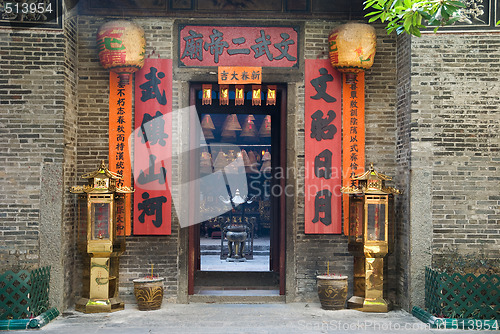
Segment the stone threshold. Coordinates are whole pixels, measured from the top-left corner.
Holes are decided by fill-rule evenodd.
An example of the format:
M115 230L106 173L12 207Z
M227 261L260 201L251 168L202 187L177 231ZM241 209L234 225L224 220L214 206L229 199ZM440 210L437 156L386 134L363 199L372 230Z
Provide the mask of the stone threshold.
M246 295L243 293L239 295L235 294L238 292L231 292L227 291L228 293L232 293L234 294L220 295L207 295L197 294L189 296L189 303L203 303L236 304L256 304L279 303L285 303L285 296L279 295ZM250 291L248 290L239 290L242 291Z

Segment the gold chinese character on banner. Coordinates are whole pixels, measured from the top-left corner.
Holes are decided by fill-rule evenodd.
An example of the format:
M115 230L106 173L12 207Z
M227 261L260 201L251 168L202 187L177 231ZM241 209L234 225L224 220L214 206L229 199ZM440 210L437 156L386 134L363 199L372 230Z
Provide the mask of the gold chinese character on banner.
M220 105L228 105L229 103L229 89L228 85L220 85L219 100Z
M202 87L202 105L211 105L212 101L212 85L210 84L203 84Z
M276 103L276 86L274 85L269 85L268 88L266 103L266 105L275 105Z
M252 105L261 105L261 86L259 85L252 85Z
M236 85L235 90L235 105L244 105L244 86L242 85Z

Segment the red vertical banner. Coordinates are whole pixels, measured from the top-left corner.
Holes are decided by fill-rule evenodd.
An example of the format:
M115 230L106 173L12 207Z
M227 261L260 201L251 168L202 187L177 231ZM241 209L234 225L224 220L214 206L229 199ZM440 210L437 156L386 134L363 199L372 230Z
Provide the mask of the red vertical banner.
M109 117L109 169L121 175L123 179L118 181L118 186L123 187L131 187L131 180L132 178L129 142L128 140L132 132L132 89L131 85L121 85L119 82L119 75L110 71ZM116 209L117 236L131 235L131 195L125 195L124 208L121 203Z
M341 234L341 195L340 191L341 185L341 76L339 72L331 67L329 60L314 59L305 59L305 182L304 186L305 200L305 234Z
M172 59L146 59L144 67L135 74L135 120L134 145L134 178L135 182L134 205L134 216L133 235L171 235L171 212L172 206L170 189L171 175L172 135Z
M347 83L345 74L343 77L343 168L343 186L348 187L357 185L357 181L351 180L351 176L364 172L365 158L365 108L364 71L356 75L355 81L351 83ZM348 236L349 214L349 195L343 195L344 221L344 234Z

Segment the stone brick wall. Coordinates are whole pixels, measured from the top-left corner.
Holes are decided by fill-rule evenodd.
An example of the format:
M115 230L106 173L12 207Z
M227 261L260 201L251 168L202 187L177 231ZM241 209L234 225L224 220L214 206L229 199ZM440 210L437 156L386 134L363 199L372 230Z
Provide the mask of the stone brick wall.
M397 100L396 162L396 175L395 177L396 187L402 191L402 194L396 196L396 212L395 247L394 256L396 264L397 279L396 284L398 296L398 301L403 308L409 309L408 290L408 264L410 260L409 243L408 245L409 233L409 200L411 156L410 146L411 142L410 122L411 118L410 108L411 106L410 92L411 78L411 60L410 53L411 39L407 34L401 35L397 38L397 84L396 88Z
M78 115L78 101L77 90L78 74L77 70L78 66L77 49L77 17L72 15L64 21L65 45L65 63L64 67L65 93L64 136L64 181L63 212L62 245L63 253L68 255L62 258L62 265L64 277L64 308L68 308L74 304L74 293L76 277L75 257L77 252L76 245L76 227L74 219L76 216L76 196L68 193L69 188L77 184L77 137Z
M11 268L22 267L30 268L37 267L39 260L39 239L40 192L42 167L46 164L63 164L63 134L64 84L63 70L64 62L64 37L62 33L49 31L0 29L0 87L0 164L2 168L0 182L0 238L4 241L0 247L0 271Z
M411 202L417 204L427 195L430 199L422 204L425 215L418 217L412 212L412 235L415 226L424 226L420 233L431 234L431 239L423 245L414 244L430 255L423 263L414 268L414 276L418 282L423 275L424 265L429 265L431 261L443 255L470 253L479 256L498 258L500 253L499 204L498 186L500 177L498 172L499 152L499 131L500 87L498 83L500 76L500 41L497 34L491 33L471 34L429 34L417 39L412 39L411 46L412 67L411 92L412 173L416 175L411 186L418 198L412 197ZM412 298L414 304L422 303L423 298L415 294Z
M430 156L429 163L432 173L432 196L433 254L445 253L456 249L460 252L478 252L482 250L491 258L498 258L500 254L499 203L498 186L500 178L498 167L500 159L498 134L500 129L498 114L500 107L500 41L497 34L456 35L452 34L426 35L421 39L412 41L412 92L413 107L418 113L418 131L415 135L415 141L422 143L427 141L433 150L425 155Z
M62 37L51 33L2 29L0 33L0 38L3 42L0 48L0 105L1 121L0 143L2 154L0 158L2 169L0 203L0 235L4 242L0 248L0 271L16 267L36 267L39 259L38 238L39 196L40 174L44 159L51 161L57 159L62 160L61 151L57 152L54 144L62 134L56 134L52 127L54 123L50 118L58 120L56 100L44 95L49 92L48 85L34 86L35 82L45 76L55 76L57 65L43 58L50 57L57 62L58 58L54 53L61 50L54 47L48 40L62 43Z
M64 295L70 295L72 278L73 248L71 215L68 210L71 206L65 195L66 188L71 182L76 156L76 84L75 21L70 19L66 23L63 30L11 29L0 29L0 75L0 136L2 176L0 180L0 240L0 273L7 269L34 268L47 265L52 265L51 293L50 300L53 306L63 307Z

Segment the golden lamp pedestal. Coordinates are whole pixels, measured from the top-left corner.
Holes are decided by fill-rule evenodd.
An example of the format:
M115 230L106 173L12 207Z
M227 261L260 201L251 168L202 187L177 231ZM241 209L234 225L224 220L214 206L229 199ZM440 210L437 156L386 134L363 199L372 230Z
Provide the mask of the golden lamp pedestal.
M112 312L124 309L124 304L118 297L119 275L119 257L125 250L125 233L124 229L125 215L128 211L125 205L125 195L134 191L127 187L120 187L118 181L122 179L118 174L109 171L103 161L97 170L81 177L88 180L88 184L83 186L73 186L70 191L78 195L78 227L77 231L78 237L77 244L83 260L82 293L75 306L75 310L87 313Z
M384 257L392 251L394 240L394 195L401 193L397 189L386 187L385 182L391 178L374 170L372 163L369 170L351 178L352 186L342 188L342 193L349 194L349 218L348 249L354 256L354 295L348 302L348 307L367 312L388 312L390 306L384 297L384 288L387 282L384 278Z
M348 301L348 308L355 309L366 312L388 312L391 307L384 297L384 257L354 256L354 286L353 291L354 295Z
M118 256L108 257L88 257L84 261L88 263L87 269L83 276L83 287L82 296L76 303L75 310L86 313L95 313L119 311L124 309L124 304L118 296L118 276L119 260Z

